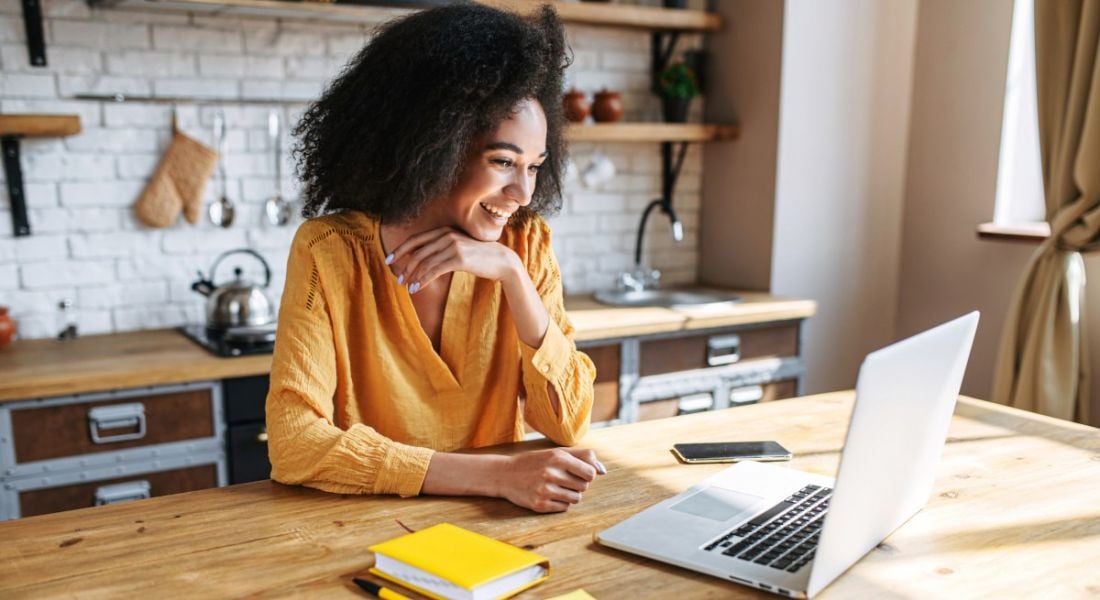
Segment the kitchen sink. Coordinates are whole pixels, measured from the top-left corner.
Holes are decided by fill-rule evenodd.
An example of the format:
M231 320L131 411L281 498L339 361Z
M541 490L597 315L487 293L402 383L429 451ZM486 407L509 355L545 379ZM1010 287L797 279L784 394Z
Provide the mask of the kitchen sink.
M665 307L696 306L718 304L730 304L738 302L741 298L736 294L727 292L704 290L665 289L641 290L643 291L627 290L599 291L594 294L596 301L605 304L619 306L646 307Z

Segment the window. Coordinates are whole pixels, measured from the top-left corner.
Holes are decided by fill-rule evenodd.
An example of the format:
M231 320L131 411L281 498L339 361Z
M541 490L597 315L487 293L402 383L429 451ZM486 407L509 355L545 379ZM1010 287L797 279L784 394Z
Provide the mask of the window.
M1006 85L993 226L1024 226L1045 220L1045 212L1039 143L1036 92L1033 0L1014 0L1014 8Z

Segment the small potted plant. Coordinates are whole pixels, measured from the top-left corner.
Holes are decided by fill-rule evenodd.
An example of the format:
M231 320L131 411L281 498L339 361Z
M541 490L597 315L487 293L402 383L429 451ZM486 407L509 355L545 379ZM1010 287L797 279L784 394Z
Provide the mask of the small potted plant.
M664 118L666 122L686 122L690 100L699 94L699 90L696 75L693 69L684 62L674 62L659 72L656 83L656 91L662 100Z

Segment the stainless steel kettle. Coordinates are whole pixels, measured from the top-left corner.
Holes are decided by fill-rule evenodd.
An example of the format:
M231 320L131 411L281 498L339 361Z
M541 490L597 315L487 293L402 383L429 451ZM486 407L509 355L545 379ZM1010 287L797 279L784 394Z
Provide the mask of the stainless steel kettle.
M199 271L199 280L192 284L192 289L207 297L206 311L207 325L208 329L221 330L243 326L261 326L274 323L275 317L273 306L265 291L271 281L271 272L268 264L261 255L250 249L236 249L225 252L217 258L212 267L208 279ZM219 285L214 284L217 268L223 259L233 254L249 254L256 258L264 267L265 279L263 286L257 286L243 278L240 266L234 269L235 277L233 281Z

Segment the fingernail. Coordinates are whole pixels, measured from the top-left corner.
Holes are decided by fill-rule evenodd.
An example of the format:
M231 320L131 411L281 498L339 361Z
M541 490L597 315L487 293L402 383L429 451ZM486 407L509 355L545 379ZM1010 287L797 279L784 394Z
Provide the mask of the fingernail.
M404 283L404 281L405 277L403 273L399 275L397 279L397 282L399 285Z
M394 255L395 254L391 253L385 257L385 264L387 265L391 264L394 260Z
M596 464L598 471L601 475L607 474L607 470L605 466L598 460L597 459Z
M421 287L419 282L415 282L411 284L410 284L408 290L409 288L409 293L412 294L416 293L420 288Z

